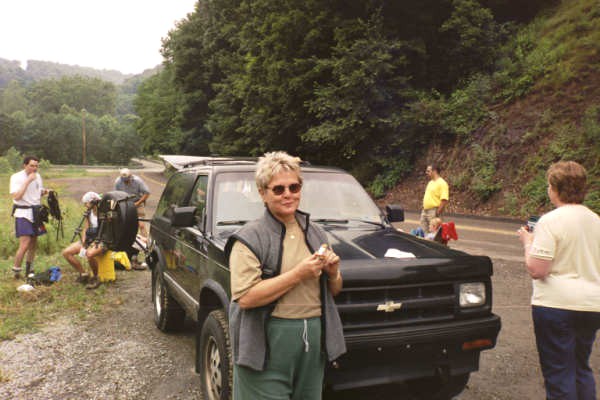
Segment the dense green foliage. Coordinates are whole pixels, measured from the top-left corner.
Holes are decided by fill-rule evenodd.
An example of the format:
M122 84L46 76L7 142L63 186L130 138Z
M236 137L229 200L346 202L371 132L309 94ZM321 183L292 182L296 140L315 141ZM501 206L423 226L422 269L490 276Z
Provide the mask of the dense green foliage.
M78 76L68 76L58 79L49 79L26 83L15 80L10 81L4 89L0 89L0 155L12 147L23 153L32 154L55 163L66 164L82 163L84 132L86 141L85 151L87 163L115 163L126 164L132 156L139 154L140 147L136 129L137 117L132 114L132 106L128 106L122 96L128 95L132 103L134 93L119 92L115 85L101 79ZM117 106L122 108L117 113Z
M427 157L447 166L447 178L469 208L488 203L499 213L525 215L548 208L543 172L551 162L570 157L586 165L592 178L588 205L600 210L599 153L594 141L599 126L598 111L600 12L594 0L531 1L497 0L427 0L413 3L380 1L352 2L344 1L200 0L194 13L172 30L163 44L165 69L141 86L136 103L145 151L230 155L256 155L280 148L315 162L341 166L351 170L377 196L383 195L405 177L422 170Z
M408 172L426 144L439 138L466 135L486 118L485 99L475 96L490 89L484 76L493 72L499 55L499 45L509 38L514 21L524 21L536 14L543 2L537 0L525 8L508 0L483 1L469 0L429 0L405 3L373 0L363 2L272 0L199 0L195 11L170 32L163 45L166 68L141 86L136 103L145 150L151 152L173 152L193 154L258 155L268 150L283 149L315 162L337 165L350 169L377 194L382 194Z

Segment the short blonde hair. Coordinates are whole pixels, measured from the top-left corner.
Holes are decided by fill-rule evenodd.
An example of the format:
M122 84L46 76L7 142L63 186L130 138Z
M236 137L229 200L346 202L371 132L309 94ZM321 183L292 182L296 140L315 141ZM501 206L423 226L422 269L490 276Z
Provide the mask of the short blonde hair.
M283 151L265 153L264 156L259 158L256 169L255 178L256 183L259 190L265 190L273 177L283 171L289 171L294 172L298 175L299 183L302 183L302 180L300 168L301 159L298 157L294 157Z

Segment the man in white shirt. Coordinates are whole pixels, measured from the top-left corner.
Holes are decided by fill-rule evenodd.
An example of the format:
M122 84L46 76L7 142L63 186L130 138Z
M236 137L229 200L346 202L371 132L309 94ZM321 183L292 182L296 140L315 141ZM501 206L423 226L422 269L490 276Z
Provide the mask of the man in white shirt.
M26 255L26 276L34 272L32 266L35 255L37 243L37 237L45 233L45 228L43 224L39 219L35 217L38 213L41 202L41 197L49 192L43 186L42 178L37 172L39 164L38 158L31 156L26 156L23 162L23 170L12 175L10 179L10 193L13 198L13 214L15 218L15 232L16 236L19 240L19 247L16 253L13 270L16 279L20 278L22 260Z

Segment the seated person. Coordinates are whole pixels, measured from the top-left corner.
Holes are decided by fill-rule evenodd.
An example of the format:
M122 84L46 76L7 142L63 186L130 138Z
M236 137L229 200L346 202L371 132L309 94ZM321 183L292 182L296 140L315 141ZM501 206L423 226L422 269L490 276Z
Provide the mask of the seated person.
M93 274L93 276L89 279L89 283L86 285L86 289L94 289L98 288L102 284L98 276L98 271L99 267L96 257L104 254L107 250L107 249L103 242L95 240L86 250L85 254Z
M442 225L442 219L438 217L435 217L430 220L429 228L429 232L425 234L425 239L432 240L434 240L438 232Z
M94 192L86 192L82 198L81 202L85 204L86 210L84 214L84 228L81 234L81 240L74 242L62 251L62 254L69 264L70 264L80 273L76 281L83 283L87 283L89 279L89 274L85 273L81 263L76 257L76 255L83 257L85 256L85 250L93 241L96 237L98 229L97 205L101 198L100 195Z

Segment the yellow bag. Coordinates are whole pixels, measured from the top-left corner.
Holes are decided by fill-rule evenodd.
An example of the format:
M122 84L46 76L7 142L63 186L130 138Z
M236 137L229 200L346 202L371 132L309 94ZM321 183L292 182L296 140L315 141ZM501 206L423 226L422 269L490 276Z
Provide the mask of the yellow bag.
M126 270L131 270L131 264L126 252L120 251L121 252L117 252L113 253L113 258L115 262L119 262Z
M116 277L114 266L113 251L108 250L102 254L95 257L97 261L98 265L98 277L100 282L115 281Z

